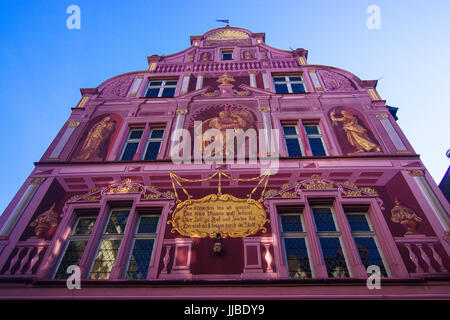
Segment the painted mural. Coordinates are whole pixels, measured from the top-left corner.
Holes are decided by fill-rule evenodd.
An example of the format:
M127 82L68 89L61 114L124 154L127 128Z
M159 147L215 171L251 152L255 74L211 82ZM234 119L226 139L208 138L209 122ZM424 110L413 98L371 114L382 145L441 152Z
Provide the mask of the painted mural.
M368 129L368 125L364 123L363 119L359 112L353 108L347 107L338 107L331 110L329 114L334 130L340 141L340 143L344 153L350 153L381 152L381 148L376 141L372 132ZM341 139L344 134L346 139Z
M101 116L93 120L91 126L82 140L81 147L77 153L75 159L79 160L100 161L105 160L110 145L113 140L112 138L118 129L120 120L117 116L111 115L104 116Z

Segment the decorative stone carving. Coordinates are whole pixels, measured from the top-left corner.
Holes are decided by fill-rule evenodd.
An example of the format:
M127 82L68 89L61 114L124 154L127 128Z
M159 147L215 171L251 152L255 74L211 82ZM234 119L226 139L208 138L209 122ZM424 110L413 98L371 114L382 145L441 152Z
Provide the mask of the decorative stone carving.
M122 77L114 81L106 86L102 91L100 95L100 97L125 97L130 86L135 76L131 75L130 76Z
M35 235L31 238L40 238L44 239L45 238L47 233L51 228L55 228L58 224L58 219L59 215L58 213L54 211L54 209L56 205L54 202L53 205L46 211L40 214L34 221L30 223L30 226L35 228L34 229Z
M93 188L89 193L74 196L69 199L68 202L93 201L97 201L101 199L105 194L117 194L132 193L136 193L140 194L143 200L152 200L157 199L174 200L175 195L171 190L163 192L159 191L157 187L153 186L146 186L137 182L134 182L130 179L125 179L120 183L116 183L109 186L104 187L100 188Z
M395 201L395 205L391 211L392 217L391 215L391 220L396 223L400 223L406 230L405 235L418 234L416 230L418 225L423 219L417 216L414 211L406 207L401 205L400 201L396 197Z
M250 37L247 33L240 31L231 29L227 29L225 30L221 30L213 33L207 36L206 40L212 40L231 39L246 39Z
M332 182L327 182L323 181L320 175L312 175L310 179L312 181L308 182L303 182L302 184L305 189L310 190L324 190L333 189L334 187L334 183Z
M424 176L424 171L420 169L410 169L412 170L407 170L409 175L415 177L419 177Z
M356 91L355 87L351 81L346 77L342 75L335 72L323 70L319 70L320 74L322 78L326 90L331 91Z

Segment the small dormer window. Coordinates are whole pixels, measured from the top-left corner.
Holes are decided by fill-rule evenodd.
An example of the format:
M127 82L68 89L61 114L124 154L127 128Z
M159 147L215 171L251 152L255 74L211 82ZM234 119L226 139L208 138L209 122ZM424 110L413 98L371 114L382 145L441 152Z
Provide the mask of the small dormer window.
M233 51L229 50L226 50L222 51L221 61L222 60L233 60Z

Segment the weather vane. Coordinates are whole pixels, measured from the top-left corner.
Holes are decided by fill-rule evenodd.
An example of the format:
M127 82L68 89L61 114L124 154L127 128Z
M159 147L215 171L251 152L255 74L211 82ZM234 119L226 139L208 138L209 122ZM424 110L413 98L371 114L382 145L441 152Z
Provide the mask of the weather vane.
M227 18L226 20L224 19L221 20L219 19L214 20L217 22L221 22L224 23L229 24L229 20Z

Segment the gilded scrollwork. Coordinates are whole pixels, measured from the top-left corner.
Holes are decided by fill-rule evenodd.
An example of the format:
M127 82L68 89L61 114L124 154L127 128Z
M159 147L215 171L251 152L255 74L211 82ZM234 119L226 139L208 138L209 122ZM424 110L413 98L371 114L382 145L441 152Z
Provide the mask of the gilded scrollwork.
M320 175L312 175L309 181L302 182L301 184L305 189L310 190L327 190L335 188L334 183L335 182L329 181L324 181Z
M419 177L424 176L424 171L421 169L409 169L411 170L407 170L408 174L411 176L415 177Z
M171 190L162 192L155 186L145 186L139 183L134 182L130 179L124 179L121 183L117 184L113 184L102 188L97 187L93 189L89 192L85 194L76 195L69 198L67 202L88 201L98 201L106 194L120 194L137 193L142 195L142 199L146 200L159 199L173 199L175 195Z

